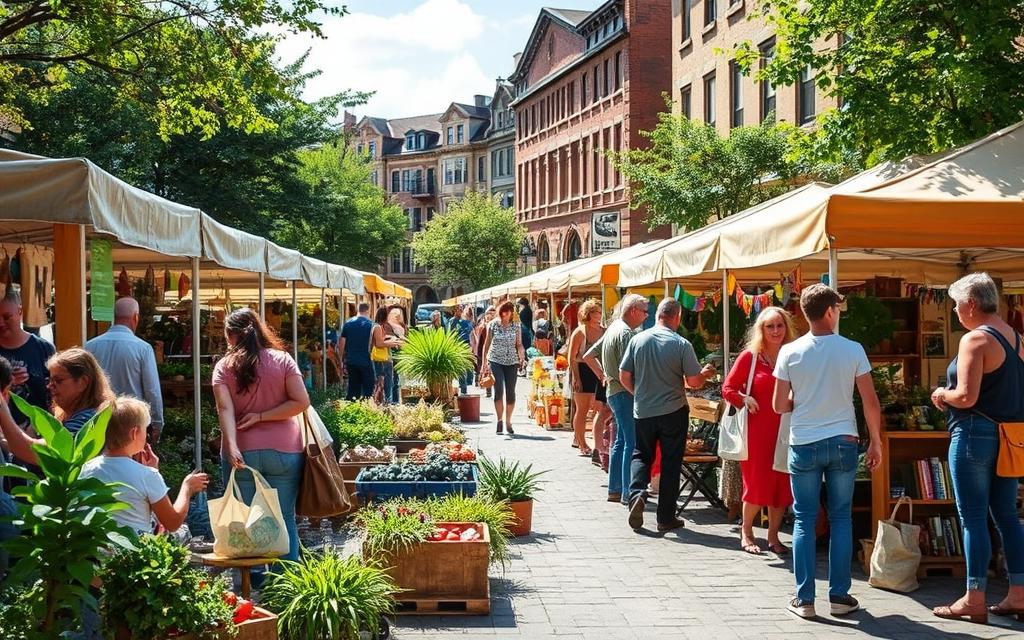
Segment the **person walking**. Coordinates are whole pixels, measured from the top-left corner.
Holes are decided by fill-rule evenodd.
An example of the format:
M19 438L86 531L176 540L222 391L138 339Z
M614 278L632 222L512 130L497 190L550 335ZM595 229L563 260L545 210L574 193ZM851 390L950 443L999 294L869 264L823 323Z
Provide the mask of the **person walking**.
M666 298L657 306L657 321L655 326L634 336L629 342L620 365L619 379L625 390L633 394L636 432L636 448L632 455L628 523L634 531L642 528L651 466L654 461L656 447L661 446L661 478L657 511L657 531L665 532L684 526L684 522L676 516L681 470L689 424L689 410L684 387L700 388L717 372L710 364L701 367L691 343L676 333L681 321L681 304L674 299Z
M521 340L521 329L513 318L514 305L509 299L499 305L497 312L498 316L487 325L486 339L483 351L486 355L483 374L490 373L494 379L494 403L497 422L496 433L500 435L504 432L511 436L515 433L512 427L512 419L516 397L515 389L518 369L522 367L525 361L525 353Z
M474 350L474 333L475 325L473 315L473 309L471 305L466 305L462 310L462 315L453 324L452 328L463 342L470 348L472 353ZM469 369L459 377L459 386L461 395L466 395L468 391L468 386L474 383L474 369Z
M396 304L391 307L388 316L388 333L402 342L403 344L408 334L408 330L405 313L405 309L401 306ZM400 391L401 387L399 374L396 367L393 367L392 395L389 401L393 404L401 404L401 395ZM392 359L399 349L401 347L392 349Z
M478 382L485 367L486 361L484 348L487 336L487 325L496 318L497 311L495 306L491 305L486 308L482 317L477 324L475 330L475 375ZM489 399L492 395L492 390L489 386L484 393Z
M378 307L370 337L371 362L374 368L375 382L373 397L377 403L383 405L391 403L394 374L394 364L391 350L400 347L402 343L391 333L388 317L389 313L386 307Z
M94 356L108 376L113 392L118 395L125 395L146 401L149 406L150 425L148 431L150 442L158 443L163 426L163 401L155 354L150 344L135 335L140 319L140 309L137 301L130 297L122 297L114 303L114 323L105 333L86 342L84 348Z
M815 283L801 292L800 306L810 326L810 332L781 348L774 371L776 381L772 404L776 414L792 413L788 464L794 501L793 562L797 595L788 603L787 610L802 618L815 617L815 525L819 510L822 481L824 477L829 527L829 597L831 613L835 616L849 614L859 609L859 602L850 594L852 546L852 503L859 452L858 430L852 397L855 386L860 395L870 438L865 460L868 470L875 470L881 461L880 428L881 412L871 375L871 367L862 346L837 334L842 296L824 284Z
M987 623L987 613L1024 619L1024 532L1016 509L1019 479L999 476L995 471L999 447L999 423L1024 422L1024 350L1020 334L998 314L999 293L995 282L985 273L974 273L959 279L948 288L949 296L954 300L957 317L968 331L961 339L958 350L947 371L948 387L934 390L932 401L937 408L946 412L951 437L948 456L956 504L962 525L967 574L965 595L948 606L937 607L932 611L937 617ZM1001 538L1008 574L1009 590L1007 596L997 604L986 609L985 593L992 550L988 524L990 513Z
M584 355L604 335L604 329L601 325L601 310L598 301L591 299L586 301L579 307L578 318L579 325L569 338L568 351L570 382L572 386L574 446L579 447L581 457L591 457L593 453L586 440L586 422L591 408L595 408L595 398L604 377L604 372L595 360L585 361ZM595 450L598 445L598 422L595 417L594 440Z
M518 320L520 324L522 333L522 342L524 349L528 350L532 345L534 333L534 315L527 298L522 297L517 300L517 306Z
M370 304L361 302L358 306L358 315L344 323L339 343L339 351L342 355L342 364L348 375L348 385L346 397L347 401L372 397L375 384L375 373L370 357L369 343L373 325L369 317Z
M786 310L779 307L768 307L760 312L748 334L746 345L726 377L722 389L722 397L737 410L745 406L748 411L747 449L749 458L739 463L742 479L742 521L740 546L743 551L756 555L762 552L753 533L753 521L763 507L768 506L769 524L767 534L768 548L777 555L785 555L788 551L779 538L779 532L786 509L793 501L789 475L774 470L774 457L782 416L771 409L775 383L773 372L782 346L794 340L796 336L791 316ZM744 388L750 378L750 388Z
M309 407L310 401L300 370L280 339L248 308L232 312L225 320L225 335L229 345L228 352L215 366L212 381L222 435L221 446L223 477L227 478L231 468L246 466L256 469L277 492L289 539L289 550L283 559L298 560L299 546L295 510L305 459L302 432L297 417ZM243 471L235 477L245 503L251 502L256 490L254 475Z
M628 503L624 495L629 490L631 461L636 441L633 395L621 384L619 367L629 343L648 314L646 298L637 294L629 294L622 300L620 317L612 322L602 337L587 353L585 357L599 357L604 372L607 391L607 403L613 414L616 426L615 434L609 456L608 481L608 502Z

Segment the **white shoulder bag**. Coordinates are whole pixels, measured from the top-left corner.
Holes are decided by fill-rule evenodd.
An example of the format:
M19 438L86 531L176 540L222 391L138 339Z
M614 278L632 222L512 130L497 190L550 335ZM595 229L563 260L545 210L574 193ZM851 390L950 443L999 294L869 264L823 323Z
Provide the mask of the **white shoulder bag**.
M727 402L729 408L722 417L720 421L718 447L718 456L724 460L745 461L748 457L747 437L748 427L748 410L745 404L739 410ZM752 356L750 370L744 391L746 395L750 394L753 379L757 364L757 354L753 352Z

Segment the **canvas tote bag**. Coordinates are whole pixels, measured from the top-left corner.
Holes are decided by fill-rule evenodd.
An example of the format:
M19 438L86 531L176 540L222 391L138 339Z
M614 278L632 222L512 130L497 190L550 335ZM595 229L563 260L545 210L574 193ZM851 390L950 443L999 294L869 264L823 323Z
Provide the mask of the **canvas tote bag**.
M748 457L747 441L748 421L748 410L745 404L742 408L737 409L730 404L729 408L721 418L719 430L718 455L721 459L736 461L745 461ZM749 395L757 363L757 353L752 353L750 370L744 392Z
M330 445L322 442L315 430L308 414L311 412L315 414L315 410L310 407L302 414L305 461L296 507L296 515L318 518L334 517L348 512L354 506L346 488L340 467Z
M285 555L289 550L289 538L279 501L277 490L272 488L257 470L244 465L242 469L254 475L255 491L251 504L245 504L235 478L238 469L232 468L224 495L220 498L209 500L208 504L211 526L214 536L214 554L227 558L274 557Z
M774 453L773 469L778 472L789 474L788 461L790 447L789 441L791 430L791 413L785 413L780 416L780 425Z
M920 540L920 526L912 524L913 519L912 500L905 496L898 500L888 520L880 520L871 558L869 582L871 586L904 593L911 592L918 588L917 573L921 559ZM897 512L902 504L908 504L908 522L897 522L896 517Z

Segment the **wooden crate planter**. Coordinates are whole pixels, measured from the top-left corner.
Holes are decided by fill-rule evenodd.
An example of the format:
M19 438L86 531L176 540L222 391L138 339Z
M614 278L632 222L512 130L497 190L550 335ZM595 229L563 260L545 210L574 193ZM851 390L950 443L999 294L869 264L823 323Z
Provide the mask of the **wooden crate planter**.
M408 454L412 449L419 448L425 448L429 442L423 439L411 439L407 440L397 439L392 439L388 444L395 446L397 454Z
M486 523L437 523L445 525L474 526L482 533L480 539L473 541L428 541L400 550L378 554L378 560L399 588L409 590L396 595L399 614L468 614L485 615L489 613L489 582L488 575L490 538ZM364 556L370 556L364 547Z
M468 496L474 496L477 490L478 472L475 465L470 465L471 479L466 481L429 481L415 482L393 481L361 481L362 471L356 479L355 484L355 491L361 501L368 503L374 500L386 500L393 497L414 498L436 497L448 495L461 494Z
M362 470L363 468L371 466L377 466L389 463L385 462L364 461L347 461L338 463L344 479L354 481Z

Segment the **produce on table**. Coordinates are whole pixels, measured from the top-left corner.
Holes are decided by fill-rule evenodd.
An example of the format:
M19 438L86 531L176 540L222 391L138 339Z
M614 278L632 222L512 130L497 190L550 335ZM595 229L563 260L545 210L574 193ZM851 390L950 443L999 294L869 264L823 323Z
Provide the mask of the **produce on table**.
M429 444L425 449L421 448L412 449L409 455L410 461L416 463L423 463L431 453L445 453L452 462L475 462L477 457L475 452L470 448L465 446L460 443Z
M410 461L367 467L360 474L359 481L392 481L411 482L434 481L466 481L472 479L472 472L469 464L453 462L449 454L443 451L435 451L426 454L422 463L416 463L410 455Z
M466 542L480 540L481 535L478 529L474 526L463 527L459 525L449 525L437 524L434 531L428 538L428 541L436 542L443 541L457 541Z
M339 458L339 462L390 462L394 460L395 456L395 448L391 446L385 447L381 449L368 445L359 445L344 450Z

